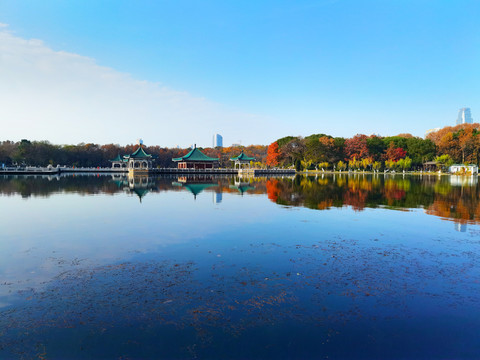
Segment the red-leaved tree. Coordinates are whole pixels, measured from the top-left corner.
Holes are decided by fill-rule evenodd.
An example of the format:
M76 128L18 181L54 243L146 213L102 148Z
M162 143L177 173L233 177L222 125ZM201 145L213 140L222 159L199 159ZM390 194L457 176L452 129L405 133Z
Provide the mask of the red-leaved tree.
M346 156L345 158L347 161L356 158L357 160L365 158L369 156L369 152L367 144L367 136L362 134L357 134L353 138L347 139L346 138L344 151Z
M389 146L385 151L385 156L386 160L397 161L401 159L406 158L405 157L407 153L404 149L400 147L396 148L393 142L392 143L391 141Z
M280 156L279 147L277 142L274 142L268 146L266 162L267 166L276 166L279 164L279 160Z

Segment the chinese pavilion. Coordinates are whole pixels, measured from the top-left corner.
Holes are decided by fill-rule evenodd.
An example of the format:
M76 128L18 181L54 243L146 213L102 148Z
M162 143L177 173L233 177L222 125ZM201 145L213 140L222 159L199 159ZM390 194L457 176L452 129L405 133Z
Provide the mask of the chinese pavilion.
M143 144L139 144L139 146L133 153L129 155L124 155L122 158L119 154L115 159L109 161L112 162L112 168L125 168L131 171L142 171L147 172L153 168L153 162L152 155L146 153L143 148Z
M146 153L141 144L135 152L130 155L123 156L127 162L127 166L129 170L143 170L147 171L153 167L152 160L152 155Z
M255 161L255 158L246 156L242 150L241 154L236 157L232 157L230 160L230 161L234 161L235 169L238 167L240 169L242 165L244 165L248 164L248 165L250 169L250 163L251 161Z
M127 167L127 162L123 157L118 154L117 157L111 160L109 160L112 164L112 169L125 168Z
M181 157L177 158L173 158L172 161L177 162L179 169L185 169L189 168L196 169L213 169L215 164L220 160L217 158L212 158L202 153L195 145L193 149L187 154Z

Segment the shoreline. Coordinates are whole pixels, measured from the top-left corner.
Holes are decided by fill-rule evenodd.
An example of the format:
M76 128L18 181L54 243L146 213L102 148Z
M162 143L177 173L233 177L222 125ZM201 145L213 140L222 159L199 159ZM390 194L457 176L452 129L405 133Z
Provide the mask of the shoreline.
M337 171L319 171L313 170L311 171L297 171L296 174L303 175L314 175L327 174L346 175L344 174L351 175L415 175L420 176L427 175L431 176L432 175L441 176L445 175L452 176L479 176L479 174L458 174L442 172L441 173L437 172L425 172L413 171L402 173L404 172L383 172L361 171L341 171L343 172Z

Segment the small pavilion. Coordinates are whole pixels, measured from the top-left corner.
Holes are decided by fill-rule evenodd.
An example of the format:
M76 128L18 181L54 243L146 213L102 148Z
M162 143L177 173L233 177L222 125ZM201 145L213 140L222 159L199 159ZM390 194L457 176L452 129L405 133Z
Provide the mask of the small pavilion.
M127 167L127 163L126 159L118 154L117 157L111 160L109 160L112 164L112 169L120 169L125 168Z
M255 158L246 156L242 150L241 154L236 157L233 157L229 160L234 162L234 166L236 170L238 164L238 169L239 169L243 166L241 165L246 165L248 164L249 169L251 161L255 161Z
M126 160L128 169L131 170L143 170L147 171L153 168L153 164L152 155L148 154L144 151L143 146L140 144L136 151L130 155L125 155L124 158Z
M219 159L217 158L212 158L204 154L196 146L187 154L181 157L177 158L173 158L172 161L177 162L179 169L214 169L214 164L218 163Z
M147 172L153 168L153 159L152 155L146 153L143 147L143 141L140 139L138 143L138 148L131 154L122 156L118 153L117 157L110 161L112 164L112 169L128 169L130 173L130 171L140 171Z

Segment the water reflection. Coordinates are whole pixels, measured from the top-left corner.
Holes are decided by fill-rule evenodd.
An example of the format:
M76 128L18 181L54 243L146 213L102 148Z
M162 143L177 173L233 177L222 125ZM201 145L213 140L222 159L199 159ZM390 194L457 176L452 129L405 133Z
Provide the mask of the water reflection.
M149 193L157 193L165 191L187 191L192 194L194 199L202 192L212 192L215 204L222 202L222 193L251 194L266 194L269 200L280 205L299 206L320 210L348 206L357 211L379 207L396 210L405 210L417 208L424 208L427 214L441 217L461 224L457 229L465 229L466 224L480 223L480 205L478 177L466 176L434 176L374 175L359 174L303 176L280 178L246 178L208 175L190 176L167 176L155 177L143 176L127 177L120 175L103 176L98 174L92 175L83 174L67 176L4 176L0 178L0 194L9 196L19 194L25 198L32 196L48 196L59 193L78 193L84 195L125 193L137 196L140 201Z
M478 358L480 343L477 330L480 325L480 284L479 227L469 224L478 223L478 183L441 177L347 175L282 178L188 177L136 177L83 175L52 177L2 177L0 183L3 210L0 264L0 358L243 358L328 358L357 359L361 353L364 358ZM450 224L439 220L438 216L455 221L456 233Z

